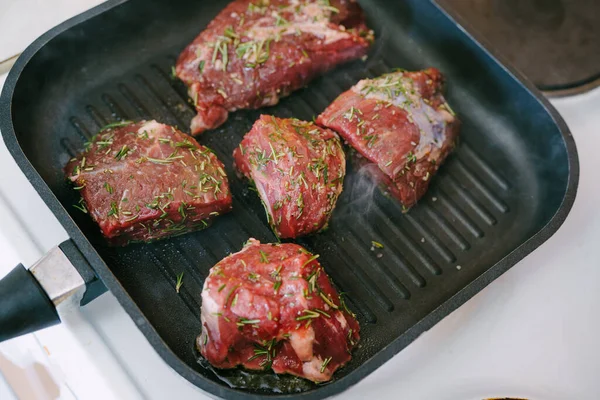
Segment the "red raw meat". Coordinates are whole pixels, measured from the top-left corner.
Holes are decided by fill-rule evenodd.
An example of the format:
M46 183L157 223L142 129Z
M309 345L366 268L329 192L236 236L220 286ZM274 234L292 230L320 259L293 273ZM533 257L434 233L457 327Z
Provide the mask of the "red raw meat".
M378 168L368 167L373 175L379 176L392 195L399 199L404 207L408 208L415 204L425 193L433 176L454 147L459 132L460 122L445 100L443 94L443 77L437 69L431 68L417 72L395 72L373 79L363 79L349 90L339 96L317 119L318 124L332 129L337 132L354 148Z
M239 171L254 183L267 213L269 223L276 234L282 238L293 238L320 230L326 227L342 189L346 166L344 153L337 135L330 130L321 128L312 123L293 119L282 119L271 116L263 115L255 123L234 152L235 163Z
M226 121L228 113L240 109L252 109L276 104L280 98L303 86L316 76L342 63L365 56L374 34L366 27L360 6L353 0L235 0L219 13L206 28L180 55L175 68L176 74L188 87L198 113L191 122L191 133L196 134L217 127Z
M227 178L222 164L210 150L198 144L193 138L170 126L153 121L128 122L109 125L94 137L86 150L67 164L65 173L81 193L83 201L82 206L100 227L103 234L113 244L126 244L133 241L147 241L180 234L206 227L213 218L231 210L232 200Z
M351 359L351 351L359 341L359 327L358 323L330 282L327 275L314 256L302 247L294 244L263 244L251 238L241 251L225 258L212 268L203 288L201 317L203 330L197 341L201 354L216 368L233 368L239 365L251 370L270 369L279 374L287 373L303 377L315 382L322 382L331 379L332 374Z

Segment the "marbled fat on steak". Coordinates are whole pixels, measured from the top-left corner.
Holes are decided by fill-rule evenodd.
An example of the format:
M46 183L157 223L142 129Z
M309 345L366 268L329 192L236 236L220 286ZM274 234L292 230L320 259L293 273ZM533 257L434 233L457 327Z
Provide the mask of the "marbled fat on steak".
M408 208L415 204L426 192L432 178L454 147L459 132L460 122L446 101L443 95L443 77L437 69L430 68L419 72L393 72L374 79L361 80L349 90L340 95L316 120L317 124L327 127L337 132L355 149L370 162L366 167L374 175L383 182L389 192L399 200L404 207Z
M201 317L203 330L197 341L201 354L216 368L233 368L239 365L252 370L272 370L277 374L287 373L303 377L315 382L328 381L334 372L351 359L351 351L359 341L359 324L338 294L315 256L296 244L263 244L251 238L241 251L225 258L212 268L203 288Z

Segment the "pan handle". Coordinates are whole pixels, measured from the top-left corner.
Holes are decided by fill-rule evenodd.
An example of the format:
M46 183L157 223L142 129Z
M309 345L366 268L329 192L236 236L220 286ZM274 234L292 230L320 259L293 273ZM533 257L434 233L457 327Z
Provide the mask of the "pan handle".
M28 270L21 263L0 281L0 342L18 336L51 326L59 323L60 319L56 308L69 302L75 302L77 306L85 304L106 290L74 243L69 240L52 249Z
M0 281L0 342L18 336L54 325L60 322L59 318L54 305L32 273L19 264Z

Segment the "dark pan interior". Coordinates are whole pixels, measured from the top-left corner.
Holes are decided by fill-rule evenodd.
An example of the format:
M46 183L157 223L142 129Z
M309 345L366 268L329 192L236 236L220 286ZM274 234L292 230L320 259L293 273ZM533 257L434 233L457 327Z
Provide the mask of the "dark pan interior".
M424 199L407 214L351 167L329 231L297 241L321 256L320 260L339 289L348 293L350 306L356 312L362 326L361 343L349 365L336 373L334 382L324 386L307 385L305 395L318 397L339 391L362 378L532 250L560 226L530 246L521 246L548 224L560 208L569 187L574 147L542 102L492 58L432 2L420 0L361 0L377 39L367 61L352 62L320 78L271 109L235 112L221 128L204 134L199 140L213 149L226 165L234 197L234 212L219 218L211 229L155 243L117 248L108 247L89 217L72 207L79 198L64 180L62 167L100 127L120 119L154 119L186 129L194 113L181 84L170 77L170 70L179 51L223 8L227 1L127 1L71 27L43 45L24 68L15 88L11 115L19 146L65 209L54 209L81 248L89 241L101 257L91 262L156 348L176 370L197 385L222 396L236 396L216 375L198 363L193 341L201 329L199 317L201 288L210 267L229 253L237 251L250 236L265 242L274 241L258 197L234 175L231 153L260 113L310 119L360 78L378 75L396 67L419 69L434 65L447 76L447 99L463 122L460 145L440 171ZM185 272L180 295L175 292L176 276ZM275 387L285 392L291 378L283 378ZM275 394L271 389L250 388L253 394ZM372 240L384 243L384 250L372 249Z

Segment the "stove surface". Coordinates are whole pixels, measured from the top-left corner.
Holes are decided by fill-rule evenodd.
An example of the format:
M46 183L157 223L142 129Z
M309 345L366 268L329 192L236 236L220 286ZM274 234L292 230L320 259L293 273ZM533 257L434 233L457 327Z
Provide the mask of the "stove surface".
M591 87L595 83L600 85L600 1L596 0L437 0L444 8L455 11L462 18L494 48L520 70L541 89L548 92L565 90L577 87Z

